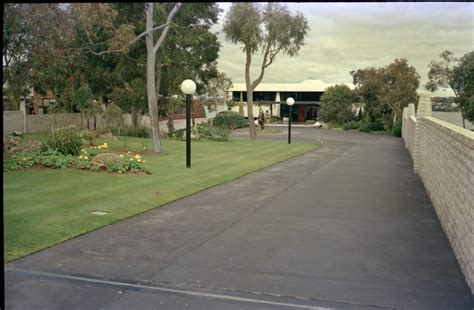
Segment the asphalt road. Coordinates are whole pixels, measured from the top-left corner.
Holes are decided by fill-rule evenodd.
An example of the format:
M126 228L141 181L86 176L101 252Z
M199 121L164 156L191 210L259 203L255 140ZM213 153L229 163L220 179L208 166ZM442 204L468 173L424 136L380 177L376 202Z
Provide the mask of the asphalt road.
M474 300L419 177L413 173L412 161L400 138L355 132L333 131L309 128L294 128L292 141L321 142L322 148L123 221L79 237L6 265L6 309L288 309L390 309L395 308L418 309L473 309ZM287 140L286 132L260 138ZM236 130L233 137L247 137L247 130Z

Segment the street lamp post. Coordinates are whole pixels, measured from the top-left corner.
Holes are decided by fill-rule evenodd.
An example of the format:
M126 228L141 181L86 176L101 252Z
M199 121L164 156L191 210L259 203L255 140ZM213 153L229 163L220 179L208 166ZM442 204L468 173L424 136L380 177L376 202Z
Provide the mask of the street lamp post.
M190 119L191 121L191 101L192 97L191 97L194 93L196 89L196 85L193 80L188 79L182 82L181 87L182 92L186 95L186 167L189 168L191 167L191 124Z
M288 144L291 144L291 129L292 111L292 107L295 102L293 98L292 97L288 97L290 98L287 98L286 102L289 107L289 114L288 123L289 121L288 128Z

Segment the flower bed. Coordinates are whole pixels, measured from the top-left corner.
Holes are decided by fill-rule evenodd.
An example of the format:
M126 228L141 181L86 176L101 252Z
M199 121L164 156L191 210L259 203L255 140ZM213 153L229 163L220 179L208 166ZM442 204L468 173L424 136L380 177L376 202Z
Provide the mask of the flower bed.
M37 165L42 165L51 168L56 169L77 168L96 172L103 171L113 172L121 174L142 172L149 173L142 165L146 162L139 154L133 155L129 152L126 154L103 153L95 154L88 153L86 149L82 149L79 156L65 155L55 150L49 149L45 151L27 152L20 152L13 155L8 159L4 161L3 170L5 171L18 170ZM103 143L105 144L94 148L103 149L108 149L107 143Z

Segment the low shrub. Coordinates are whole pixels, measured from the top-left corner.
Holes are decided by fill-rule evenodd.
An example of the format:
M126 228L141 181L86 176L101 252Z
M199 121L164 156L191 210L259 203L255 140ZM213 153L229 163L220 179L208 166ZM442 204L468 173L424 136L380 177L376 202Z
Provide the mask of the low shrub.
M74 163L75 159L74 155L66 155L56 150L52 149L49 149L45 151L38 153L34 159L36 164L42 164L48 167L55 169L64 169Z
M391 134L394 136L399 137L401 137L402 125L402 121L403 120L399 119L394 124L391 130Z
M19 170L24 168L33 166L36 162L35 156L36 157L37 156L37 152L21 152L13 155L7 159L4 159L3 164L3 171Z
M4 162L4 171L17 170L32 166L36 164L41 164L54 169L63 169L71 165L75 161L75 157L71 155L65 155L58 151L53 149L48 149L41 152L40 151L34 152L20 152L14 155L10 158Z
M148 138L151 136L149 128L145 126L141 125L137 126L127 126L115 128L111 129L112 134L116 136L127 136L131 137Z
M215 117L213 121L214 126L222 128L228 128L230 129L247 127L249 126L249 122L240 113L233 111L223 111L218 113Z
M230 129L226 128L215 127L210 124L206 123L196 124L197 139L199 140L203 140L224 141L229 141L230 131Z
M140 156L140 158L132 157L126 157L128 158L124 158L121 162L107 162L106 167L108 172L116 172L122 174L128 172L144 172L149 173L148 171L143 168L142 169L141 163L142 161Z
M351 130L358 129L359 127L359 123L354 121L352 121L347 123L346 123L341 127L345 130Z
M281 118L275 116L271 116L271 117L266 118L266 123L276 123L281 122Z
M364 132L383 131L384 129L384 125L382 122L378 121L374 121L374 122L363 123L359 128L360 131Z
M95 130L86 130L82 132L82 133L84 140L86 140L89 146L94 146L95 144L96 139L99 137L99 132Z
M148 172L140 165L145 162L139 154L133 155L129 154L125 155L119 155L112 153L102 153L93 157L90 161L91 166L90 167L91 170L96 171L100 170L102 168L106 168L108 172L126 173L127 172L141 172L139 171Z
M139 154L135 155L128 154L124 155L118 155L111 153L102 153L95 156L82 149L80 157L65 155L56 150L50 149L40 152L21 152L14 155L10 158L4 161L3 171L18 170L38 164L55 169L64 169L68 167L73 167L93 171L98 171L103 168L110 172L124 173L129 172L143 172L150 173L141 165L145 162Z
M47 135L45 149L51 149L56 150L61 153L65 155L78 155L84 143L83 137L81 132L74 126L70 126L66 127L53 130Z
M179 140L183 140L184 138L186 129L182 128L184 129L179 129L175 130L171 133L170 133L169 137L173 139Z

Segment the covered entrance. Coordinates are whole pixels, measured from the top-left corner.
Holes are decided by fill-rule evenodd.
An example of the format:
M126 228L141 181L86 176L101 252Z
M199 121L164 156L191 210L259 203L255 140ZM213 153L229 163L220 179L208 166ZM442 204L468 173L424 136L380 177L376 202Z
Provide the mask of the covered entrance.
M300 103L296 102L292 109L292 121L304 123L308 120L316 120L318 115L318 107L319 107L318 103ZM288 117L289 112L289 108L285 103L281 103L280 109L281 117Z

